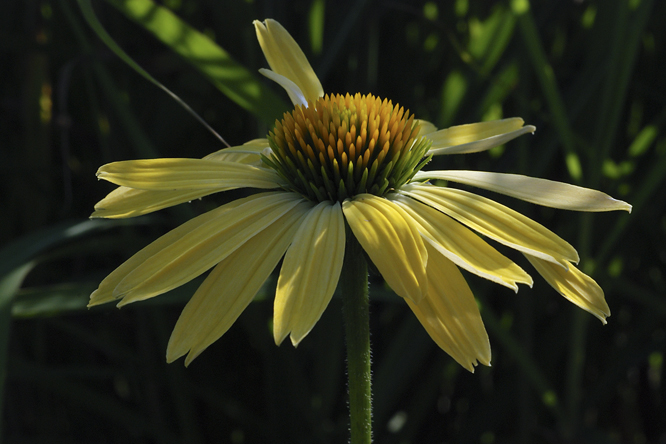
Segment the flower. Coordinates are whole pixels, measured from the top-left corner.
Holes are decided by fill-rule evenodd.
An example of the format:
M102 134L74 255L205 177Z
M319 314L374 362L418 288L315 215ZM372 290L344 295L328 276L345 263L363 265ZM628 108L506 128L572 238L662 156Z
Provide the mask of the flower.
M417 119L402 107L369 95L324 95L322 86L298 44L276 20L254 21L258 40L272 70L259 70L286 90L295 107L284 115L267 137L215 152L201 159L156 159L115 162L100 167L97 176L120 186L97 204L91 217L120 218L138 216L218 192L245 187L265 190L222 206L186 222L141 250L110 274L91 295L90 307L118 299L118 306L154 297L181 285L213 268L181 313L168 344L167 362L186 356L186 365L226 332L250 302L283 256L274 303L274 339L278 345L289 335L295 346L310 332L331 300L341 273L348 227L390 287L405 300L434 341L470 372L479 363L490 365L490 345L476 302L459 268L518 291L517 283L532 285L532 277L475 233L522 252L546 281L567 299L604 321L610 313L600 286L574 266L580 259L574 247L541 225L492 200L458 189L434 185L427 180L437 179L471 185L549 207L582 211L632 210L630 205L597 191L562 183L517 175L469 171L422 171L433 155L481 152L536 129L517 118L437 129L432 124Z

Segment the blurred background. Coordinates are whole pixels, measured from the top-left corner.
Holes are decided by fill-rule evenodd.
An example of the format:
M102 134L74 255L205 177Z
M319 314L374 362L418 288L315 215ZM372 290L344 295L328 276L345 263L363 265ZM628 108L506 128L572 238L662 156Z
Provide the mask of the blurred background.
M111 304L86 310L88 296L108 273L143 246L193 216L239 196L239 192L218 195L127 221L88 221L93 205L114 188L94 178L98 166L116 160L158 157L201 157L223 146L172 99L114 54L99 36L103 28L144 69L178 95L233 145L266 135L274 120L290 107L285 92L256 73L265 63L251 21L270 17L279 20L302 46L328 93L372 93L393 100L440 127L519 115L538 131L485 153L435 159L429 169L473 169L524 174L592 187L634 204L634 213L581 214L554 210L487 194L537 220L571 242L581 255L581 267L603 286L612 314L606 326L561 298L518 256L515 260L536 278L533 289L522 287L518 293L465 274L479 302L493 349L492 367L478 367L474 375L464 370L431 341L407 306L374 275L371 279L375 441L379 443L666 443L664 356L666 349L666 227L664 185L666 174L666 87L664 66L666 3L652 0L543 1L215 0L7 0L0 5L0 359L1 439L6 443L340 443L348 441L344 346L338 297L300 347L274 345L270 328L275 280L270 281L229 332L185 369L181 361L165 364L166 342L180 312L200 280L151 300L118 309ZM99 21L96 32L81 10L91 6Z

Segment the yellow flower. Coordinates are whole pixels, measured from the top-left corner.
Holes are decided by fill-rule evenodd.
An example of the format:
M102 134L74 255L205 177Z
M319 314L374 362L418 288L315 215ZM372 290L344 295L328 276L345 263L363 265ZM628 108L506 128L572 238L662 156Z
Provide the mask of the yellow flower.
M340 277L346 240L346 224L390 287L405 300L435 342L465 368L490 363L490 345L475 300L459 268L518 291L517 283L532 285L532 277L473 232L522 252L539 272L561 295L604 321L610 313L600 286L574 266L579 259L576 249L546 228L499 203L466 191L429 184L428 179L439 179L479 187L549 207L582 211L632 210L630 205L594 190L518 175L468 171L420 171L433 155L481 152L536 129L517 118L458 126L442 130L411 115L401 107L370 95L325 95L318 79L297 43L278 22L254 22L258 39L271 68L260 71L286 89L296 108L277 122L267 138L220 150L201 159L157 159L117 162L101 166L97 176L120 186L97 204L92 217L120 218L137 216L222 191L244 187L268 190L229 203L191 220L148 245L111 273L91 296L90 306L120 299L119 306L157 296L213 269L183 310L169 342L166 359L170 362L186 354L186 365L231 327L283 256L274 303L274 340L279 345L288 335L296 346L313 328L330 301Z

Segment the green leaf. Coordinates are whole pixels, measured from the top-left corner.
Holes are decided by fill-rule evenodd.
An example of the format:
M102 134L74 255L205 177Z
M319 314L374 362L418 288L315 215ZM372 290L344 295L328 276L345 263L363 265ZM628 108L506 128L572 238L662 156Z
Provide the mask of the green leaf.
M468 48L469 52L481 65L480 74L486 75L490 73L504 52L513 34L516 19L514 15L501 6L495 9L490 17L488 17L484 22L475 17L471 18L469 22L470 40Z
M83 310L87 307L90 295L97 287L98 282L89 283L64 284L42 288L32 288L20 291L16 296L12 305L11 312L12 316L16 318L29 318L41 316L50 316L60 314L63 312Z
M100 228L108 228L119 224L97 221L85 221L83 222L69 222L58 224L52 227L37 231L12 242L0 250L0 413L1 415L4 387L7 371L8 346L11 323L12 305L24 279L36 264L35 256L56 245L73 239Z
M8 355L9 337L11 322L11 302L22 283L25 277L34 266L34 262L29 262L7 274L0 277L0 422L3 417L4 388L8 369ZM2 428L0 423L0 431Z

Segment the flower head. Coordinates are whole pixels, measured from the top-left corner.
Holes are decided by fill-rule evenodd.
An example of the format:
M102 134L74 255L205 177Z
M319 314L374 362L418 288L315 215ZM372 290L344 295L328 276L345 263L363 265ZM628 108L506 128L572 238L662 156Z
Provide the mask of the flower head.
M120 186L97 204L92 217L122 218L141 215L217 192L245 187L267 190L229 203L192 219L148 245L111 273L91 296L91 306L119 299L119 306L157 296L212 270L182 312L167 347L168 362L187 354L186 365L229 329L283 257L274 304L274 339L279 345L288 335L295 346L311 331L333 296L342 270L347 226L391 288L406 301L435 342L471 372L477 363L490 364L490 345L474 298L459 268L518 291L518 283L533 285L531 277L477 234L519 251L560 294L605 322L610 313L599 285L573 265L580 259L571 245L538 223L494 201L463 190L431 184L429 178L475 186L549 207L582 211L631 210L631 205L590 189L518 175L468 171L422 171L433 155L481 152L536 129L517 118L438 129L390 101L367 94L325 95L318 79L298 45L277 21L254 22L258 38L271 70L260 71L285 89L294 104L265 138L221 150L200 159L158 159L117 162L101 166L97 176Z

